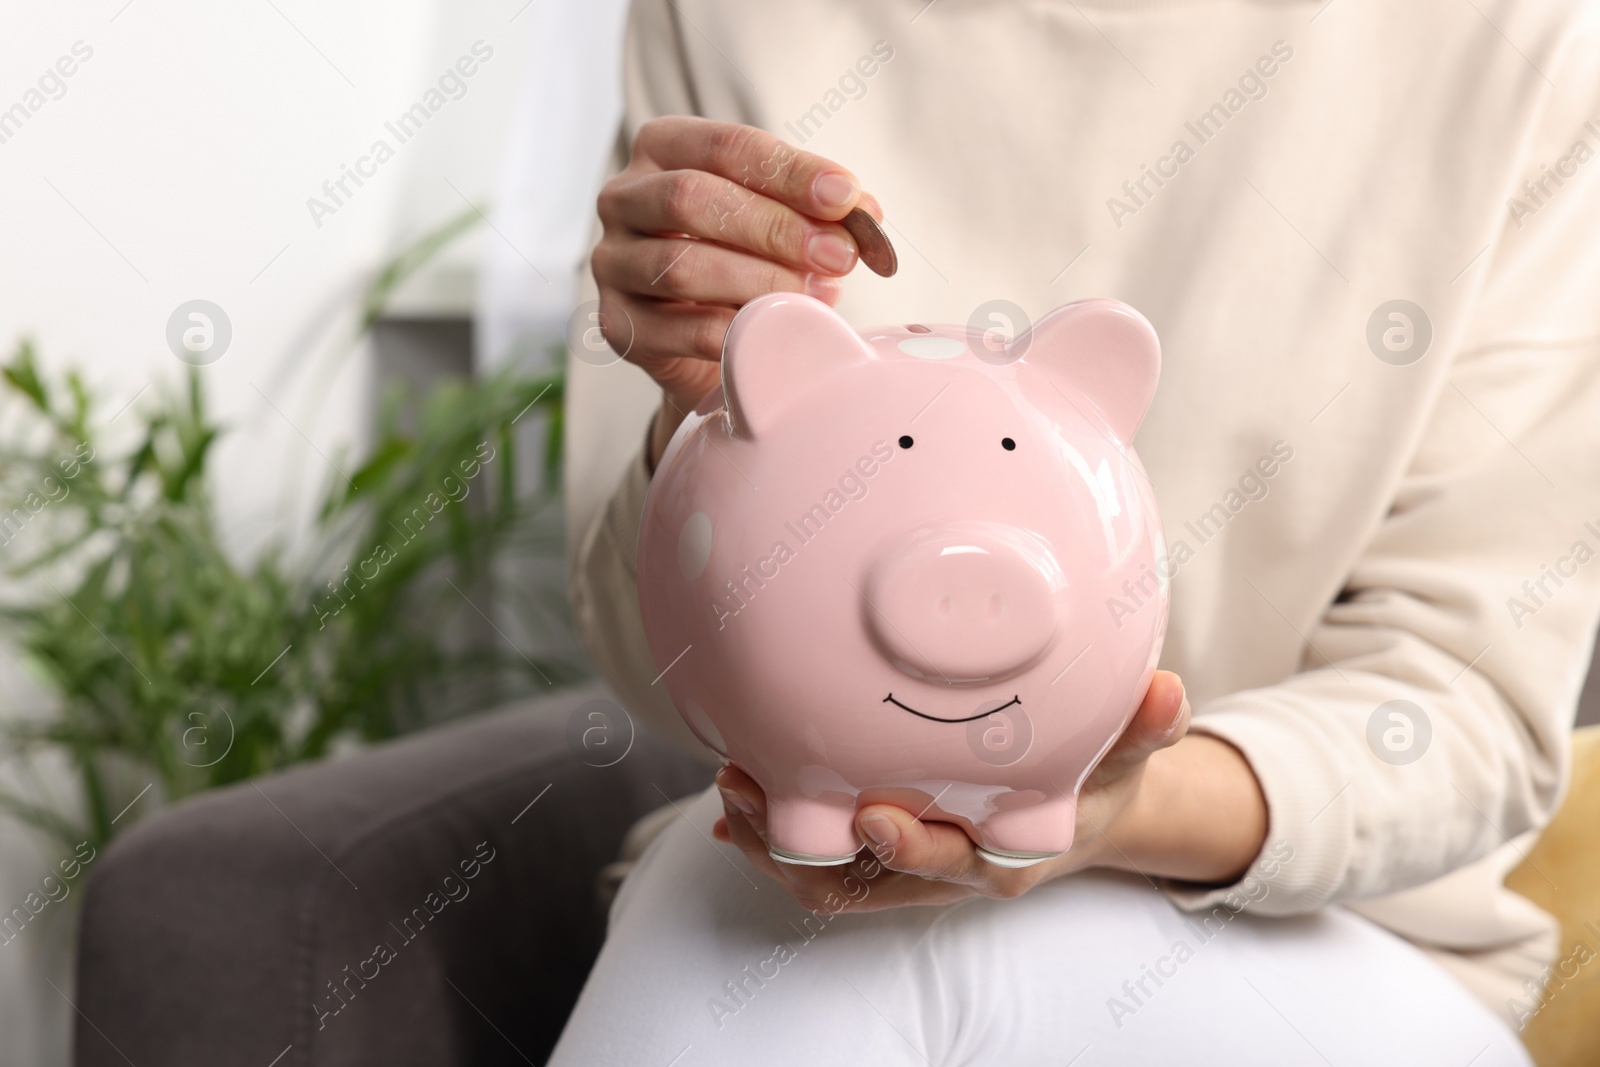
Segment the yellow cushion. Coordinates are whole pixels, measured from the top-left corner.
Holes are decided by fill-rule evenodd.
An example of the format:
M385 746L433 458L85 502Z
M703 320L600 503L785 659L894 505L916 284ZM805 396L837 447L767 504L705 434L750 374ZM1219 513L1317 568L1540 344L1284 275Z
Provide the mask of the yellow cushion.
M1528 859L1509 874L1506 885L1558 917L1562 926L1561 949L1544 1007L1529 1021L1521 1036L1539 1067L1590 1067L1600 1060L1600 725L1576 730L1573 740L1573 770L1570 790L1557 814L1530 851Z

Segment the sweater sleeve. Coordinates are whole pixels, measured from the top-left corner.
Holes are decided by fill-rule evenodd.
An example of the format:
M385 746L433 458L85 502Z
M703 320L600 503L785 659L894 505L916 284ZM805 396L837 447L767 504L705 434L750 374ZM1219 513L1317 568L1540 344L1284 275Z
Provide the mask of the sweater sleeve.
M1600 129L1584 117L1600 116L1592 41L1551 92L1542 118L1514 150L1521 162L1487 249L1456 284L1477 288L1468 327L1460 338L1436 338L1433 358L1449 358L1450 368L1388 511L1354 561L1342 590L1304 637L1304 669L1280 684L1221 696L1195 709L1194 730L1229 741L1249 760L1269 804L1269 835L1260 857L1240 882L1223 888L1168 887L1179 906L1198 910L1247 898L1260 914L1300 914L1327 904L1385 896L1438 880L1546 823L1564 787L1572 719L1590 657L1600 604L1600 161L1592 161ZM1529 193L1520 176L1541 174L1541 162L1565 176Z
M654 683L657 675L646 639L638 599L634 562L644 499L650 479L642 451L628 465L616 489L586 533L578 550L569 592L576 623L598 671L630 711L641 718L652 731L686 751L708 760L714 758L686 727L663 686Z

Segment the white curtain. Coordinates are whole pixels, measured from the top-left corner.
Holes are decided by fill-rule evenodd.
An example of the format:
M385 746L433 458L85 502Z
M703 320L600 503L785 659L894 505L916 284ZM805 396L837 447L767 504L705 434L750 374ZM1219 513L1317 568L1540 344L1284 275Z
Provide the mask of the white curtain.
M575 300L576 282L590 239L594 202L621 115L621 48L628 0L537 0L522 17L530 38L519 94L509 131L493 220L498 233L488 238L478 289L477 365L488 368L515 359L539 366L548 358L546 348L564 342L566 321Z

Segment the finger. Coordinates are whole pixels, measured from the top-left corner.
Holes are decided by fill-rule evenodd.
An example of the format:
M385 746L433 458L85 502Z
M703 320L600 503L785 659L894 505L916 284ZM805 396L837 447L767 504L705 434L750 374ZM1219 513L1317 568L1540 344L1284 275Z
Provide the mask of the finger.
M710 172L781 202L807 215L830 221L841 219L855 207L860 195L860 184L851 172L826 158L795 148L761 129L689 116L667 116L647 122L640 130L634 145L634 156L664 170L690 169Z
M1189 705L1181 682L1176 674L1166 671L1156 671L1144 699L1127 727L1102 762L1102 767L1113 773L1143 761L1151 754L1177 742L1187 730L1190 713Z
M870 898L870 891L851 865L816 867L786 863L773 859L767 851L765 841L757 835L749 819L735 810L726 815L731 839L744 851L752 863L777 880L798 903L809 910L841 911ZM901 877L887 874L882 877Z
M715 779L718 789L722 793L725 803L744 815L758 833L764 834L766 829L766 800L763 788L743 770L734 765L730 764L723 767L717 774Z
M1130 726L1133 732L1132 741L1152 751L1171 746L1187 731L1190 711L1184 687L1177 675L1169 671L1156 671Z
M716 362L720 359L722 344L737 309L716 304L669 301L629 294L603 286L599 292L599 318L605 339L617 353L630 361L639 356Z
M878 804L865 806L857 815L857 831L889 869L925 878L967 884L981 880L990 870L977 853L976 847L963 831L951 824L921 821L902 809L891 805Z
M712 836L740 847L752 864L771 877L804 907L834 912L842 910L869 912L911 905L945 905L970 897L975 890L967 886L903 873L865 852L848 865L824 868L799 866L774 860L749 819L725 806L727 813L715 823Z
M634 233L654 235L686 234L737 247L804 272L847 274L857 262L857 248L843 227L812 218L768 196L743 187L723 177L696 170L673 170L647 173L607 185L600 198L600 214L605 223Z
M603 332L612 350L650 375L679 410L686 412L720 382L719 360L722 341L735 312L731 308L630 298L613 291L600 290L600 314Z
M597 245L592 258L596 278L623 293L663 299L721 304L736 307L766 293L782 291L836 297L841 286L837 279L797 270L765 258L705 240L687 238L616 237Z
M747 817L728 805L725 798L725 822L729 841L741 850L751 865L783 885L791 893L795 892L791 878L793 868L772 858L765 842Z
M777 862L771 858L764 840L752 825L749 819L729 803L728 798L723 796L724 814L721 820L726 826L727 840L742 850L755 866L765 870L770 874L777 875Z
M869 895L859 869L859 862L829 867L812 867L781 862L771 857L765 837L767 808L764 791L750 776L731 763L717 773L716 782L724 803L730 839L745 851L753 863L777 878L800 903L808 908L821 907L838 910L842 901L856 902Z

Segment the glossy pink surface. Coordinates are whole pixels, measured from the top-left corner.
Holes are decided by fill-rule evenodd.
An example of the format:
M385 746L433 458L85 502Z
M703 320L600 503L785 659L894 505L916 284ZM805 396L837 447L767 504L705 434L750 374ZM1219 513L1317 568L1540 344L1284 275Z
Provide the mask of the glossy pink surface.
M1168 608L1160 524L1148 482L1128 443L1155 393L1160 349L1151 326L1133 309L1112 300L1083 301L1051 312L1006 353L962 327L889 326L857 333L825 304L797 294L771 294L741 309L724 344L723 389L707 397L668 446L647 496L636 567L644 624L663 684L697 736L761 783L769 801L769 840L775 856L801 862L843 862L859 849L852 818L859 805L881 801L960 826L996 858L1027 859L1059 853L1071 845L1078 788L1141 702L1160 652Z

